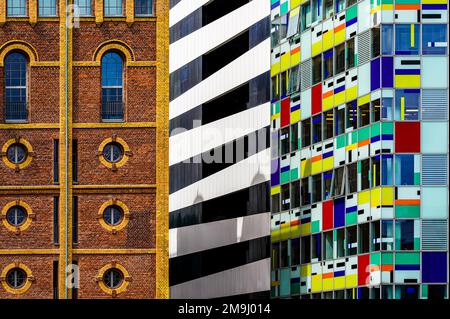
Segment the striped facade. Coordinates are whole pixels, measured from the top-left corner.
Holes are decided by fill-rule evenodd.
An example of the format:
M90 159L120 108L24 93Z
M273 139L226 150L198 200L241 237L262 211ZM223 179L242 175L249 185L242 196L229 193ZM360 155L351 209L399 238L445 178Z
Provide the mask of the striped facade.
M270 3L266 0L213 0L175 0L171 2L170 17L170 140L169 163L170 185L169 208L169 254L170 292L171 298L214 298L238 296L250 298L267 296L270 289L270 198L269 194L270 164L269 130L270 120Z

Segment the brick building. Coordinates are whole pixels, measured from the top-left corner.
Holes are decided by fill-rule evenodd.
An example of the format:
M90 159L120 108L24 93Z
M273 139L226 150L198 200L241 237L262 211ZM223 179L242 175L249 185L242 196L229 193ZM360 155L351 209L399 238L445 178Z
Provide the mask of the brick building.
M168 296L167 267L167 163L168 70L167 66L168 36L168 0L0 0L0 292L0 298L162 298ZM77 265L79 272L79 288L73 289L65 285L67 265Z

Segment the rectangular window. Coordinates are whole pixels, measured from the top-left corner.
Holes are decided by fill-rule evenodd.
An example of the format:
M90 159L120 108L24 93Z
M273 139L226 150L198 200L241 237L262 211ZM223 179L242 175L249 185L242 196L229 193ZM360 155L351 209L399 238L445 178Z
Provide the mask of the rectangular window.
M393 236L393 221L391 220L382 220L382 225L381 223L382 229L381 249L389 251L393 250L394 239Z
M329 51L324 52L323 59L324 59L323 78L324 79L326 79L333 76L333 50L329 50Z
M379 251L380 249L380 244L381 240L380 233L380 222L379 220L371 223L371 251Z
M381 34L382 32L381 38L382 54L385 55L393 55L393 25L391 24L382 24L381 29Z
M73 140L72 143L72 174L73 182L76 183L78 182L78 145L77 140Z
M325 17L324 19L326 19L330 18L333 14L333 0L323 0L324 13Z
M382 119L387 120L393 120L393 98L391 97L382 97Z
M372 158L371 175L371 181L372 185L370 186L375 187L380 186L381 171L380 164L380 155L379 155Z
M77 244L78 242L78 198L77 196L73 196L72 201L73 199L72 208L72 240L73 244Z
M280 92L281 98L285 97L287 95L288 83L288 71L287 71L280 73Z
M395 155L395 179L396 185L420 185L420 155L407 154Z
M282 211L289 210L290 206L290 189L289 184L283 184L285 185L281 185L281 209Z
M58 277L59 269L59 264L58 260L54 260L53 263L53 299L59 299L59 295L58 291L59 283Z
M352 101L347 103L346 106L346 130L352 130L357 128L357 101L355 100Z
M53 241L55 245L59 244L59 198L58 196L54 196L53 199Z
M333 120L333 109L324 112L323 121L323 139L325 140L333 137L333 129L334 125Z
M285 267L289 267L289 263L288 246L288 241L286 240L287 241L282 241L280 244L280 266L281 268Z
M324 232L323 235L323 252L324 260L331 259L333 258L333 231L328 231L330 232Z
M322 126L321 128L322 120L322 115L320 114L318 115L313 117L312 120L312 144L317 143L322 141Z
M359 227L358 236L358 253L361 254L369 252L369 223L365 223L358 226Z
M347 8L357 3L357 0L347 0Z
M420 96L420 89L400 89L395 91L395 120L419 120Z
M291 244L290 251L291 265L299 265L300 263L300 238L294 238L296 239L291 239L290 244Z
M58 139L54 139L53 142L53 181L55 184L59 183L59 141Z
M104 14L106 17L121 16L123 15L122 4L122 0L104 0Z
M272 203L271 212L274 213L278 213L280 210L280 194L276 194L272 196L271 205Z
M312 59L313 64L312 68L313 78L313 84L315 84L321 82L321 73L322 67L321 62L322 64L321 54L320 54Z
M298 33L299 27L300 14L298 14L299 10L298 8L293 10L292 10L289 15L288 26L286 37L289 38L290 38Z
M298 134L298 123L297 123L290 125L290 146L291 152L297 151L299 147Z
M346 42L346 61L347 69L349 69L355 66L356 64L356 57L355 42L355 38L352 38Z
M291 183L291 198L290 196L291 204L291 208L295 208L300 207L300 181L296 181L296 182Z
M371 29L371 40L372 44L371 57L374 58L379 56L380 54L380 27L376 27Z
M272 47L276 47L277 46L279 42L280 32L280 19L275 19L277 20L272 21L271 35L271 43Z
M296 92L300 90L300 66L298 65L290 69L289 74L289 94L295 93Z
M371 122L373 123L377 122L381 120L381 100L379 99L377 99L371 102Z
M272 269L276 269L280 268L279 258L280 254L280 243L273 243L272 246Z
M322 261L321 260L321 249L322 251L321 242L321 233L317 233L319 234L313 234L311 237L311 247L312 251L311 252L311 256L312 262Z
M347 193L349 194L353 193L357 191L357 163L354 163L347 166L346 165L347 171Z
M322 174L319 174L312 176L312 203L318 202L322 200Z
M324 200L328 199L332 196L331 193L332 179L333 175L333 171L323 172L323 198Z
M311 145L311 118L304 120L301 123L302 127L301 128L301 145L302 147L306 147Z
M415 221L413 220L395 220L395 250L413 250L415 249L414 245Z
M311 263L311 237L309 236L304 236L306 237L301 237L301 251L300 249L301 255L301 264Z
M55 16L57 15L57 11L56 0L39 0L39 16L42 17Z
M422 54L427 55L447 55L447 25L443 24L422 24Z
M418 24L395 24L395 55L419 55L419 36L420 28Z
M78 12L80 16L92 16L92 5L91 1L93 0L75 0L74 3L78 8Z
M355 226L351 226L353 227L348 227L346 230L346 236L347 248L346 255L349 256L357 254L357 249L358 245L357 238L357 227Z
M280 137L279 135L279 131L272 134L271 139L271 153L272 159L275 159L279 157L279 141Z
M321 0L312 0L312 22L321 21L322 19L322 15Z
M363 127L370 124L370 103L365 103L367 104L360 105L358 108L359 127Z
M307 205L311 204L311 196L309 184L309 179L308 177L301 179L301 201L302 205Z
M26 0L7 0L7 16L10 17L26 16L27 12L27 7Z
M336 8L336 13L338 13L342 11L343 9L344 11L345 5L345 0L335 0Z
M369 158L358 162L360 173L361 178L360 179L359 191L361 191L370 188L370 160Z
M345 229L343 228L341 228L336 230L336 242L337 248L336 250L337 254L336 258L346 257L345 256Z
M381 164L382 174L381 172L382 184L384 186L392 186L393 184L393 156L389 154L385 154L387 155L382 155L381 160Z
M311 8L309 0L308 3L302 6L301 9L301 30L302 32L311 26Z
M278 78L279 80L279 75L275 75L277 76L272 77L271 82L271 94L272 100L278 100L280 99L279 90L279 85Z
M341 108L335 108L335 135L337 136L344 133L345 131L345 110L347 110L343 107Z
M340 167L334 170L333 187L333 195L344 195L345 193L344 171L345 167Z
M148 16L152 15L153 11L153 0L135 0L135 15L138 16Z
M289 142L290 144L289 135L289 127L287 127L281 130L280 142L281 150L281 156L285 155L285 154L289 153Z
M343 43L335 47L335 73L338 74L344 71L345 71L345 43Z

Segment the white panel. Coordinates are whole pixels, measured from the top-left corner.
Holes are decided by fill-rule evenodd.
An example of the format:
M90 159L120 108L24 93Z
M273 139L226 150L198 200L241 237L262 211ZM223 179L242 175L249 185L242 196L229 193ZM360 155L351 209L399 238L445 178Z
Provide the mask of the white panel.
M368 0L364 0L358 4L358 33L364 32L364 31L369 29L370 25L370 18L369 20L370 14L370 1Z
M170 229L169 234L169 238L176 238L177 245L169 245L169 258L180 256L197 252L246 241L270 235L270 212L253 215L207 223L184 227L180 228Z
M194 0L196 1L188 0L183 0L170 9L169 20L169 27L171 27L196 10L201 7L205 4L209 2L211 0Z
M369 93L370 91L370 85L371 81L370 74L370 62L358 67L358 96L360 97Z
M448 88L448 57L423 57L422 59L421 78L422 88Z
M308 29L307 31L301 34L301 60L302 62L306 60L311 57L311 29Z
M301 118L302 120L307 118L311 116L311 88L310 88L302 92L301 93Z
M262 74L270 69L270 38L262 42L232 62L172 101L170 103L170 120L210 100L223 94L257 76Z
M170 287L170 295L172 299L180 299L195 298L202 299L244 294L262 291L266 291L270 290L270 257L262 260L231 269L220 272L207 276L176 285Z
M265 181L269 180L270 176L270 147L256 154L229 167L188 186L174 193L169 196L169 210L174 211L192 205L197 202L199 198L203 201L222 196L251 186L258 183L262 182L262 180L252 181L257 174Z
M171 73L186 64L223 43L231 39L257 22L269 15L270 11L270 3L266 0L254 0L234 11L175 42L170 45L169 72ZM267 52L267 56L270 51L270 48Z
M172 136L169 140L170 147L169 160L169 165L173 165L221 145L225 144L250 133L270 125L270 103L269 102L259 106L240 112L219 120Z

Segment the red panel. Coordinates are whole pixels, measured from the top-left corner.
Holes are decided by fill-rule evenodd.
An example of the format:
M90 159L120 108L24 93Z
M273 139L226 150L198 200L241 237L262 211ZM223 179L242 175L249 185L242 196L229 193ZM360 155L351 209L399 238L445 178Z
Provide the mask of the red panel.
M322 222L322 226L323 230L333 229L333 202L332 200L330 201L323 202Z
M416 153L420 152L420 122L395 122L395 133L394 137L395 141L395 153Z
M283 127L290 124L290 98L287 98L281 101L281 127Z
M312 88L312 115L314 115L321 112L322 110L322 84L320 83L313 87Z
M358 285L365 285L369 283L370 277L370 270L369 266L370 260L370 256L371 255L368 254L364 255L359 255L358 258Z

